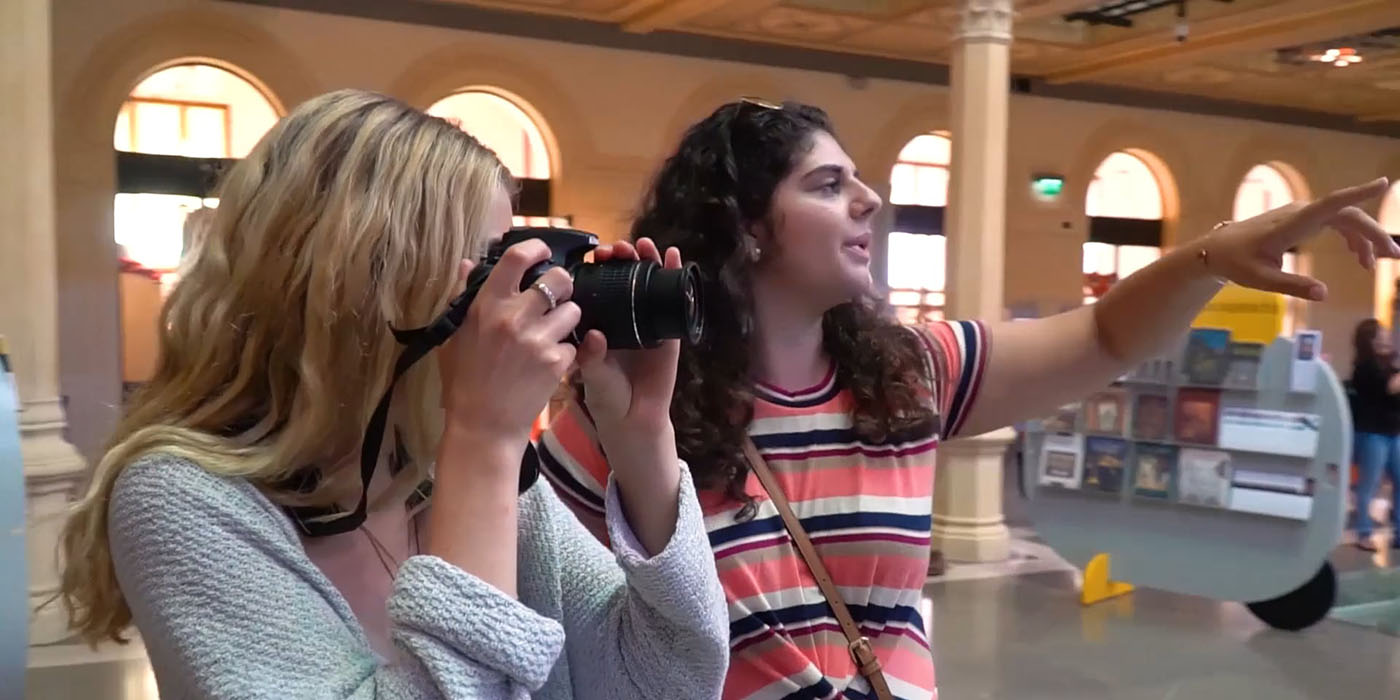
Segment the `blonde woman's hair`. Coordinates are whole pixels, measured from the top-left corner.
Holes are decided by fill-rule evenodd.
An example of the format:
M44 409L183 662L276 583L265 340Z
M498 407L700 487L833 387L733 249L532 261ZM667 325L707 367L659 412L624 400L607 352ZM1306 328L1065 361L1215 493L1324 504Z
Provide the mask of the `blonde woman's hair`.
M119 472L144 454L163 453L192 460L212 473L248 479L278 504L333 505L358 495L357 455L368 419L388 384L399 348L389 330L429 324L458 290L458 261L478 255L486 244L483 228L495 190L512 180L495 155L467 133L390 98L351 89L311 99L276 124L248 156L231 169L220 186L218 209L201 225L161 316L158 367L151 381L137 392L94 472L88 491L66 522L60 548L64 563L59 594L73 629L93 645L105 638L121 641L132 614L118 586L108 541L107 505ZM388 435L398 434L406 463L386 497L407 495L427 473L441 427L435 362L423 361L399 381ZM309 495L284 486L305 468L319 469L322 479Z

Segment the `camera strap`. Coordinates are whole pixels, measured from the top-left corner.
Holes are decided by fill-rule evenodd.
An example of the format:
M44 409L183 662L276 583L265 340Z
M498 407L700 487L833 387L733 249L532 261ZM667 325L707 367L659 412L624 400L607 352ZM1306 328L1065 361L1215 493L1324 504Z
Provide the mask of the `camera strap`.
M361 492L356 509L346 513L335 507L309 506L289 506L285 509L302 534L311 537L328 536L352 531L361 526L366 520L370 485L375 472L384 437L389 409L397 382L412 366L451 337L463 323L470 306L485 279L485 275L474 275L469 278L466 290L449 304L449 308L428 326L405 330L391 329L396 341L405 347L397 359L389 384L369 420L360 451L360 470ZM538 457L532 445L528 443L521 467L520 492L527 490L538 478ZM314 471L303 476L302 488L313 488L318 475Z

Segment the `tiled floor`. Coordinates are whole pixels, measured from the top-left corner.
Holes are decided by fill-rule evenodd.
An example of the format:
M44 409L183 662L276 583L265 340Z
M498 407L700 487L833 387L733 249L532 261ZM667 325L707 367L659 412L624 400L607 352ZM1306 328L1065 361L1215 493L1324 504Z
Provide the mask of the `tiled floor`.
M1329 619L1302 633L1276 632L1256 621L1243 606L1140 589L1130 595L1089 608L1080 607L1072 577L1062 572L943 584L930 590L935 612L936 650L942 700L1021 698L1045 700L1094 698L1183 700L1298 699L1400 698L1400 640Z

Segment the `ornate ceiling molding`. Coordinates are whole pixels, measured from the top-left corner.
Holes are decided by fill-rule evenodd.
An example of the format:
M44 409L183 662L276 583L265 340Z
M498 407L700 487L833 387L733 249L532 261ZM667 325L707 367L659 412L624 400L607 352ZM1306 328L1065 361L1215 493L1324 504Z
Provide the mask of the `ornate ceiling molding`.
M1008 43L1012 40L1014 13L1011 0L963 0L963 4L959 11L959 25L955 35L956 40L966 42L985 42Z

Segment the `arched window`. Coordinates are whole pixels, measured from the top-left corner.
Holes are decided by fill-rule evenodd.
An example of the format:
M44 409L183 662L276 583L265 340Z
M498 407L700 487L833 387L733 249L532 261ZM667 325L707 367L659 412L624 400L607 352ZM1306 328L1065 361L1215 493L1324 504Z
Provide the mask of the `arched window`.
M891 173L890 203L894 208L894 226L888 238L887 273L891 304L902 322L911 323L940 320L943 316L946 299L946 238L943 227L949 184L951 141L946 133L931 133L915 137L901 151Z
M1087 304L1097 301L1114 283L1158 259L1161 255L1164 202L1161 184L1143 157L1127 150L1110 154L1098 167L1088 188L1085 206L1089 221L1089 240L1083 244L1083 301Z
M1375 317L1385 325L1393 330L1396 320L1393 310L1397 282L1400 282L1400 264L1394 259L1378 257L1376 271ZM1378 222L1393 238L1400 237L1400 184L1393 184L1383 199L1379 211Z
M229 71L212 65L186 64L160 70L140 82L132 91L118 114L114 134L114 148L123 153L221 159L243 158L279 117L271 101L252 83ZM205 202L200 193L178 194L122 191L115 197L115 236L125 262L158 274L170 274L177 265L182 251L184 220L188 212L214 202ZM127 163L154 163L163 161L126 159Z
M550 183L555 167L551 160L548 144L540 124L514 100L496 92L480 89L467 89L439 100L427 109L428 113L445 119L469 133L495 152L513 176L520 181L522 190L515 220L515 225L568 225L568 217L551 217Z
M523 101L495 90L468 88L437 101L426 110L429 114L444 118L470 134L495 152L521 186L512 224L519 226L570 226L570 216L552 216L551 180L558 166L552 162L544 127L522 107ZM537 418L534 428L535 437L550 423L550 417L563 407L556 396Z
M190 227L196 224L205 209L217 206L217 200L207 197L214 180L205 174L219 165L246 155L280 116L274 102L249 80L223 67L191 62L158 70L140 82L131 92L117 115L113 140L118 166L118 190L114 199L114 236L120 252L119 298L123 344L123 378L128 389L150 378L156 359L157 318L164 297L175 278Z
M1241 221L1290 204L1305 194L1297 191L1293 182L1301 182L1301 177L1287 165L1280 163L1255 164L1246 174L1237 190L1232 213L1232 220ZM1286 336L1292 336L1306 301L1292 297L1286 297L1281 333ZM1296 249L1283 254L1282 269L1289 273L1299 273L1300 259Z
M1277 166L1266 164L1260 164L1252 167L1238 187L1233 208L1233 219L1245 220L1291 203L1297 198L1293 188Z

